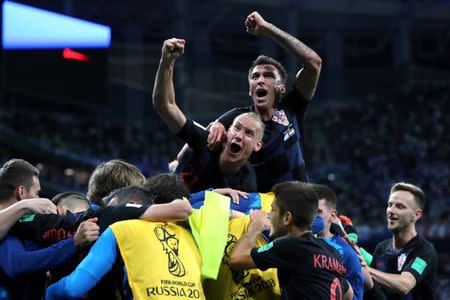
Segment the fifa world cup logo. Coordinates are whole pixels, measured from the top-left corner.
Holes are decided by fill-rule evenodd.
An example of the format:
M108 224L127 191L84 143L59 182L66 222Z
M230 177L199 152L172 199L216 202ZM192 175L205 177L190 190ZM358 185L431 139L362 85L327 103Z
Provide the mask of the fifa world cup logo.
M172 233L168 228L161 226L157 226L154 230L155 235L161 243L165 252L168 256L168 269L171 274L178 277L181 277L185 275L185 268L183 264L178 256L179 244L179 240L174 233Z
M223 264L228 265L229 265L229 256L231 252L237 243L237 239L234 235L228 234L227 244L226 245L225 250L225 254L222 259ZM231 269L232 276L235 283L239 283L242 280L249 274L249 270L239 271L235 271Z

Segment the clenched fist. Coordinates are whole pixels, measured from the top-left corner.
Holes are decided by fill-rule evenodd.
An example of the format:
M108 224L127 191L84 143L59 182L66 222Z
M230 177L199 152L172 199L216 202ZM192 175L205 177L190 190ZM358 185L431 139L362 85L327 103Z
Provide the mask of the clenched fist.
M174 61L180 57L183 54L185 45L185 40L183 39L171 38L172 39L165 40L163 44L162 51L162 59L165 60L170 61Z
M83 248L88 246L93 242L97 240L99 236L99 226L95 223L97 222L97 218L92 218L85 221L80 224L74 237L75 245L80 248Z
M250 34L258 35L264 33L267 28L269 25L259 13L255 11L248 15L246 19L245 24L247 32L252 33Z

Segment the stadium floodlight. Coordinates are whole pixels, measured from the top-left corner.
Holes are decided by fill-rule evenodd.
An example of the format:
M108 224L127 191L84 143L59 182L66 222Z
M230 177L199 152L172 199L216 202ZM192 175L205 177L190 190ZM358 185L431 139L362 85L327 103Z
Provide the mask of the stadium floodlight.
M109 48L111 40L111 28L107 26L83 20L38 8L6 0L3 4L3 24L2 45L4 49L9 50L32 49L51 49L74 48Z

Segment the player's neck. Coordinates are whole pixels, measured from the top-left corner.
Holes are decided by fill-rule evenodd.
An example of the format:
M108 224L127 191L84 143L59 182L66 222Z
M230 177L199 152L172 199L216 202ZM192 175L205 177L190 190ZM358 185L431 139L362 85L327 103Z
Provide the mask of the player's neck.
M297 237L301 236L307 232L311 231L310 230L301 228L294 226L290 226L288 229L288 235Z
M0 211L5 209L9 207L18 202L18 201L12 198L5 200L0 203Z
M272 108L262 109L257 109L256 112L260 117L262 121L269 121L272 119L273 115L276 111L276 108L270 107Z
M230 175L236 172L243 166L245 162L231 162L226 159L224 151L223 150L219 157L219 165L220 173L223 175Z
M408 227L401 231L393 233L393 249L400 249L402 248L411 240L417 235L417 233L413 224L412 226Z
M329 229L329 226L328 228L324 228L319 234L318 236L321 238L331 238L333 237L333 233L332 235Z

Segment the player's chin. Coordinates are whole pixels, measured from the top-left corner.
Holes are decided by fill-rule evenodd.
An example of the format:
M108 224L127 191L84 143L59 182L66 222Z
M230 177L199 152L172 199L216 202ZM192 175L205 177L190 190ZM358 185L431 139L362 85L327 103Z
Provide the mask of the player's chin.
M279 237L279 235L276 231L276 230L273 229L273 227L270 228L269 236L272 240L278 237Z

